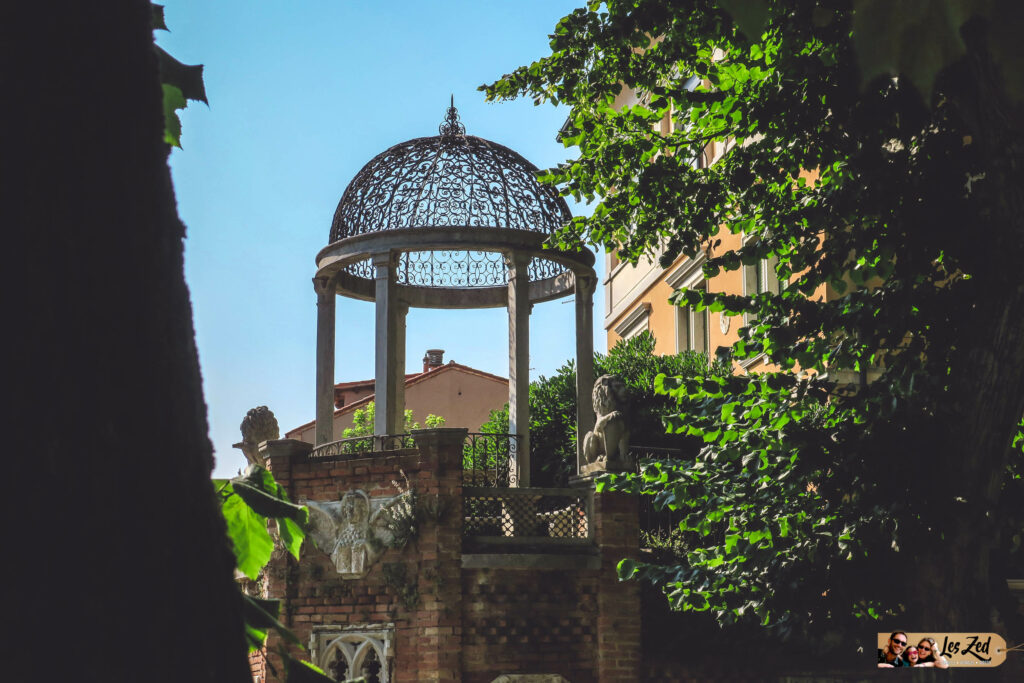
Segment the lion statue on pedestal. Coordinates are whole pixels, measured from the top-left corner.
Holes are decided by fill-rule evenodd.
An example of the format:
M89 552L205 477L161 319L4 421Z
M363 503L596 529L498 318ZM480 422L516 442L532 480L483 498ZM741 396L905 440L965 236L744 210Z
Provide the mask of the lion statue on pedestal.
M259 406L248 411L240 426L243 441L233 446L242 450L250 465L266 466L259 454L259 444L265 441L280 439L280 433L278 423L272 411L266 406Z
M630 433L626 415L626 410L629 394L627 387L621 378L615 375L607 374L596 379L592 394L593 406L596 418L594 429L586 434L580 464L580 475L599 470L622 470L630 468L629 443Z

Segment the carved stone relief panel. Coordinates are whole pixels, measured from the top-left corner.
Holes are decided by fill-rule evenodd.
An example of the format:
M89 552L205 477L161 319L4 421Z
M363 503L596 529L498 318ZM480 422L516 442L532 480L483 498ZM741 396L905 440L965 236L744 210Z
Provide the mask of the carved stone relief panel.
M392 680L394 653L393 647L394 635L394 625L389 623L345 626L329 625L315 626L310 641L310 651L313 662L338 682L362 680L366 683L388 683Z
M317 548L331 557L337 571L345 579L358 579L366 576L374 563L386 548L403 546L413 521L414 494L410 490L395 496L370 498L363 490L352 490L343 494L341 500L320 502L308 500L302 502L310 509L310 536Z

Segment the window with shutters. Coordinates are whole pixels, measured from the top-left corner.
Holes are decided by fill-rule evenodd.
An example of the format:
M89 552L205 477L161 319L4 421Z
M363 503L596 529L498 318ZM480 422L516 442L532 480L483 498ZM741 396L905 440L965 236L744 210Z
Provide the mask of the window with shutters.
M708 309L698 311L689 306L678 306L676 310L676 352L691 350L706 353L710 353L710 317ZM706 290L706 281L690 288L700 290Z
M751 265L743 266L744 284L744 296L754 296L764 293L778 294L783 287L777 274L776 267L778 263L778 258L773 256L767 259L762 259ZM750 313L744 313L744 323L750 325L757 317Z

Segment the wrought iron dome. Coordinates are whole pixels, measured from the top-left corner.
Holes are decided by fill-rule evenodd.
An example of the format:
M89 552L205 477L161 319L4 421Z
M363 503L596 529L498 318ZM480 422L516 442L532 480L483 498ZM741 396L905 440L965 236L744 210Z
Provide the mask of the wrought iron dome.
M511 259L527 267L531 303L563 297L574 290L574 273L592 273L593 255L588 251L567 251L544 248L547 238L572 218L564 198L536 180L537 168L516 152L500 144L467 134L452 102L437 136L410 140L391 147L365 165L346 188L335 212L329 243L317 257L318 277L332 279L339 294L367 300L376 299L377 266L373 263L387 254L394 284L402 288L401 298L413 307L472 308L506 305Z
M436 137L414 139L387 149L363 167L345 190L334 215L329 244L318 252L314 285L317 295L317 403L316 442L319 448L333 448L336 296L374 301L375 435L382 436L398 432L404 408L405 321L410 308L469 309L503 307L508 311L509 387L509 428L522 446L515 450L516 474L522 484L529 486L529 364L530 312L533 304L574 295L577 361L577 394L584 409L593 384L593 293L597 282L592 251L549 246L548 237L572 218L564 199L536 180L536 167L509 148L465 133L453 101ZM581 435L593 424L592 412L580 409ZM475 330L460 327L455 333L475 336Z
M452 103L437 136L412 139L394 146L374 158L361 169L345 190L334 216L330 236L331 243L350 237L373 232L435 227L487 227L538 232L548 236L572 218L565 200L536 179L537 167L508 147L466 133Z

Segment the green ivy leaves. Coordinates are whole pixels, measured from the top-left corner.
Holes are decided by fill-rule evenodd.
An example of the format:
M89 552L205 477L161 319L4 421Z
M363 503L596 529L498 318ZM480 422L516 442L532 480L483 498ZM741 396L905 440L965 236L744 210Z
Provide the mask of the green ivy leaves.
M201 101L208 104L203 77L203 65L184 65L158 46L154 45L154 50L157 56L161 82L163 90L163 106L165 123L164 140L169 144L180 148L181 124L177 111L186 108L188 100ZM164 9L162 5L152 4L153 17L152 22L153 29L169 31L164 18Z
M576 217L557 238L569 246L589 240L632 262L655 255L664 269L703 252L707 291L681 291L672 298L677 305L747 317L730 352L739 372L763 358L783 372L720 379L660 378L655 385L676 407L664 425L701 449L679 461L648 461L638 476L603 476L598 486L642 493L683 515L664 564L623 563L621 573L658 584L680 609L710 610L724 622L743 618L778 627L873 619L899 608L915 584L863 578L900 564L893 576L914 576L914 562L943 565L923 539L953 528L950 509L969 487L977 526L961 541L1018 536L1019 514L993 483L1008 468L1005 451L1020 415L1010 391L993 401L997 384L980 392L979 376L997 377L990 343L1012 327L1006 311L1019 309L1019 216L1003 210L1019 190L1020 144L1019 110L1024 70L1024 4L1007 0L858 0L833 7L822 2L608 0L577 11L558 24L551 54L485 88L490 99L524 95L571 105L564 141L578 148L578 157L542 174L563 193L598 203L590 216ZM893 466L916 453L929 463L907 476ZM616 109L612 99L628 88L638 105ZM1020 471L1012 467L999 486L1015 492ZM974 429L989 418L1007 405L997 429ZM771 270L785 286L759 291ZM1008 376L1020 378L1019 361L1004 357ZM717 156L711 165L691 162L711 147ZM660 113L671 126L651 124ZM996 124L1001 111L1012 124Z

